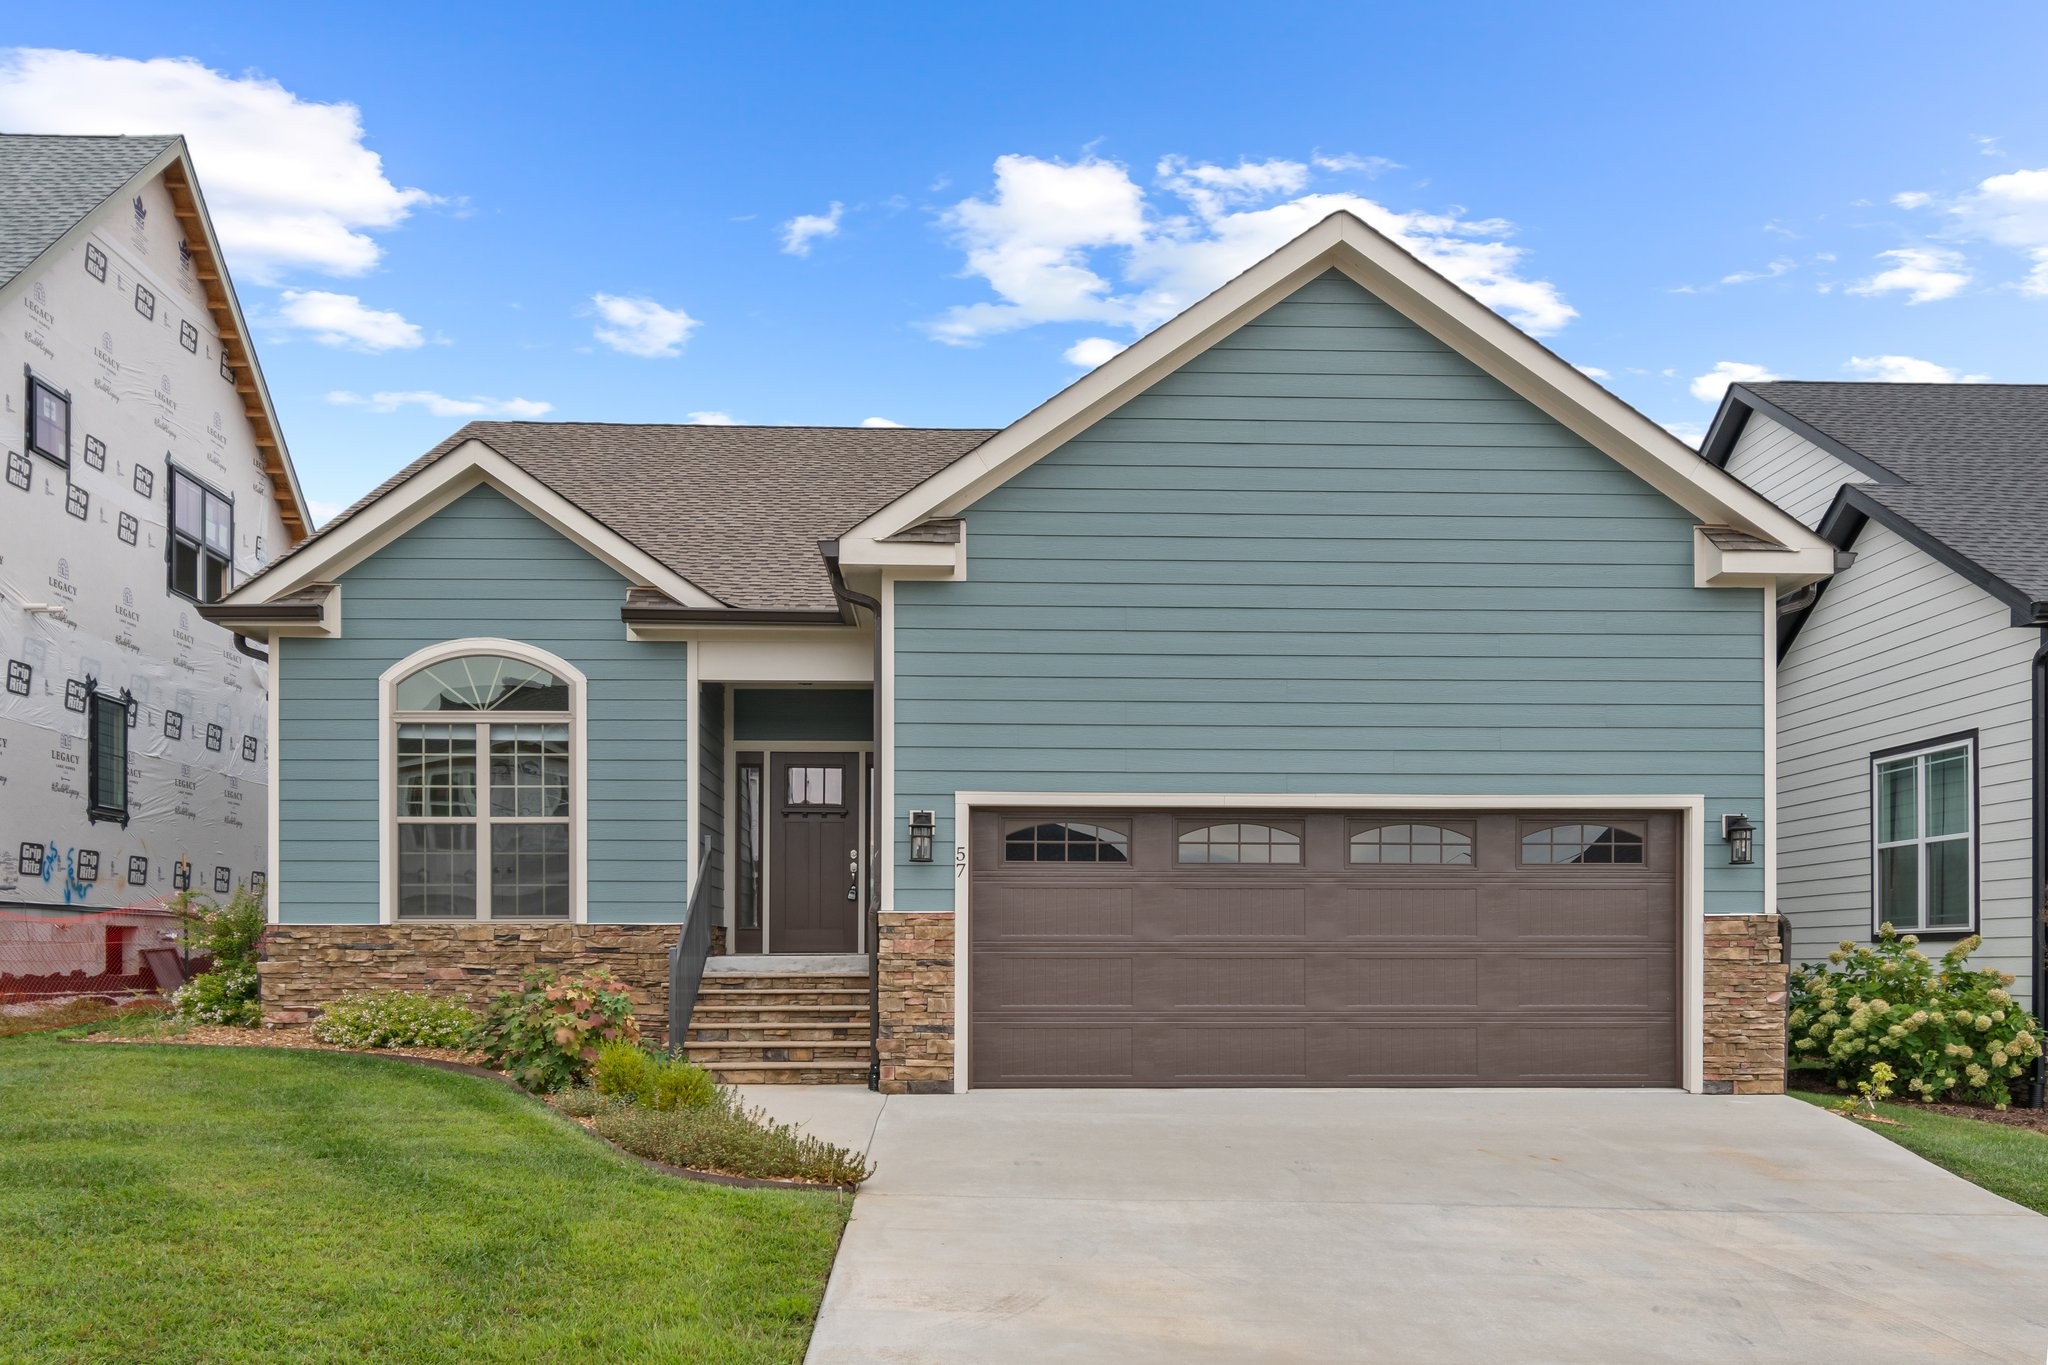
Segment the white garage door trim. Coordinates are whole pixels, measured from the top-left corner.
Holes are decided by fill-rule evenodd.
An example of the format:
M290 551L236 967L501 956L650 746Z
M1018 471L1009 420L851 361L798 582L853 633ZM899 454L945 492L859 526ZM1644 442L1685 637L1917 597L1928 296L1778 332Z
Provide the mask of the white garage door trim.
M1705 831L1705 798L1701 795L1650 795L1619 793L1588 795L1297 794L1274 792L1244 793L979 791L956 793L954 813L955 856L954 1089L958 1094L969 1090L971 972L968 968L972 906L969 832L975 811L1017 807L1058 807L1170 809L1429 810L1633 810L1680 813L1680 871L1683 929L1679 937L1681 955L1681 1077L1685 1091L1703 1092L1703 1011L1704 883L1702 865Z

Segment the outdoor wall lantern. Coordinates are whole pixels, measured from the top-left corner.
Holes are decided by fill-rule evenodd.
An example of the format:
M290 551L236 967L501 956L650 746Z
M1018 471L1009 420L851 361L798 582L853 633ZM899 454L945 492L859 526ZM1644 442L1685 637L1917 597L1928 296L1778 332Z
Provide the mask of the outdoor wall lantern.
M911 810L908 814L908 828L910 844L910 861L914 863L932 863L933 851L935 828L935 812L930 810Z
M1753 861L1753 849L1755 826L1745 814L1723 815L1723 836L1730 849L1730 865L1750 865Z

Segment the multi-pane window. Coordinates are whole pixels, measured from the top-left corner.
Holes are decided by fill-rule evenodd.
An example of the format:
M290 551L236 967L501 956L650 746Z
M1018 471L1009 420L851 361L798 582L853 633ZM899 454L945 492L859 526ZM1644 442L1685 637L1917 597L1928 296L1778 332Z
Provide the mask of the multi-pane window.
M34 377L28 379L28 409L25 439L29 450L64 465L69 465L70 443L71 401L69 395Z
M785 804L791 806L819 806L838 807L844 804L844 769L839 766L806 766L792 765L786 769L785 786Z
M131 702L130 694L101 692L92 680L88 680L88 822L115 821L126 827L129 816L129 781L128 724Z
M1967 929L1973 921L1974 822L1973 818L1972 741L1965 740L1907 753L1873 759L1876 919L1901 931Z
M1424 823L1403 823L1374 826L1351 833L1349 841L1349 861L1354 864L1405 864L1470 865L1473 860L1473 838L1471 830Z
M567 919L571 912L571 736L568 683L542 668L502 656L476 655L445 661L412 674L397 685L396 771L397 915L403 919L502 918ZM444 716L455 711L484 714L453 723Z
M1298 828L1264 823L1238 822L1182 826L1177 840L1177 859L1179 863L1240 864L1299 864L1302 859L1301 836Z
M1012 826L1006 829L1004 840L1004 862L1075 863L1129 863L1127 829L1104 824L1075 821L1039 821Z
M1521 860L1523 864L1642 864L1644 860L1644 840L1641 832L1623 827L1600 824L1564 824L1524 828L1521 839Z
M228 499L177 467L169 469L170 508L169 585L172 592L199 602L216 602L225 596L231 585L231 560L233 541L233 505Z

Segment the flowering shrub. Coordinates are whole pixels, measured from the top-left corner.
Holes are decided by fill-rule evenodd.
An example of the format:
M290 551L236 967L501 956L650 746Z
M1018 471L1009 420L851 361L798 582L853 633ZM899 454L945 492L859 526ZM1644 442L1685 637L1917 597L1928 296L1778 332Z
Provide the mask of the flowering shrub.
M253 966L217 966L194 978L174 992L172 1004L183 1019L191 1023L253 1028L261 1023L258 974Z
M1916 935L1899 936L1887 923L1874 947L1844 941L1824 965L1801 966L1792 973L1789 1024L1794 1068L1818 1071L1846 1091L1880 1062L1888 1065L1904 1083L1903 1097L1925 1102L1948 1099L2005 1107L2012 1100L2012 1084L2042 1052L2041 1025L2012 1001L2012 975L1967 967L1968 957L1982 944L1979 936L1969 937L1948 950L1937 964L1919 949Z
M266 927L266 914L260 898L245 889L236 891L224 905L191 893L180 894L172 909L186 924L188 949L212 957L213 968L188 982L172 996L174 1008L189 1022L254 1028L261 1022L260 985L257 966L261 939Z
M424 1047L457 1048L464 1046L476 1024L476 1015L462 1003L424 993L387 991L345 996L328 1007L312 1027L313 1035L326 1043L353 1048Z
M530 1091L549 1093L579 1082L596 1061L603 1042L636 1042L639 1032L629 998L610 975L600 971L564 982L552 969L536 968L525 973L523 988L494 996L470 1040L487 1065L508 1071L514 1080Z

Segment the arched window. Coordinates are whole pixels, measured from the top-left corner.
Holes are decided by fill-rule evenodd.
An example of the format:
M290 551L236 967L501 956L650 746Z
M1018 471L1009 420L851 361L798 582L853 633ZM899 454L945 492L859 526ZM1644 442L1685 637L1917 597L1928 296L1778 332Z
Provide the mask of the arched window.
M1301 860L1301 835L1298 827L1246 821L1223 823L1182 824L1177 841L1177 862L1184 863L1237 864L1299 864Z
M1470 829L1423 823L1403 823L1373 826L1353 833L1349 840L1349 861L1354 864L1417 864L1468 865L1473 861L1473 841Z
M528 919L565 920L576 917L579 870L581 677L563 662L511 642L479 641L443 646L406 661L387 674L392 825L388 874L393 891L391 917L400 920Z

